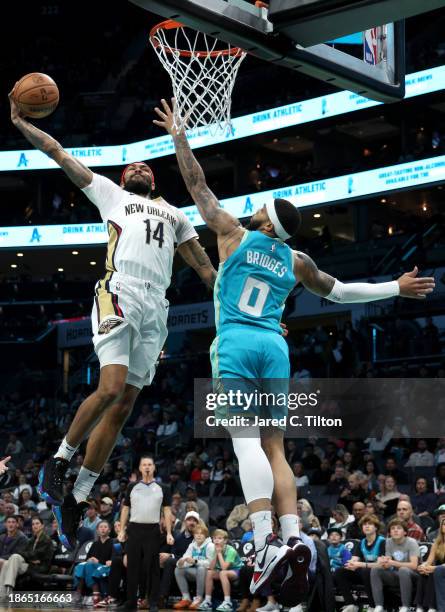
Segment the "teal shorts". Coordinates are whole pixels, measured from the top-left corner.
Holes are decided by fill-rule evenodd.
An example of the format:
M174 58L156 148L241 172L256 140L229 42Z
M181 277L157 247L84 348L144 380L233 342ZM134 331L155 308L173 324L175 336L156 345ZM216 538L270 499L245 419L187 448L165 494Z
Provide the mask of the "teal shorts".
M218 407L216 415L222 419L236 414L250 417L254 415L264 418L280 419L288 414L287 401L280 401L283 397L287 397L289 384L290 368L288 346L283 336L271 330L257 328L246 325L228 325L223 327L212 343L210 350L212 373L218 392L239 391L253 394L257 397L261 392L262 398L257 402L252 402L248 409L242 405L235 407ZM280 398L278 402L273 401L265 403L264 394L272 394Z

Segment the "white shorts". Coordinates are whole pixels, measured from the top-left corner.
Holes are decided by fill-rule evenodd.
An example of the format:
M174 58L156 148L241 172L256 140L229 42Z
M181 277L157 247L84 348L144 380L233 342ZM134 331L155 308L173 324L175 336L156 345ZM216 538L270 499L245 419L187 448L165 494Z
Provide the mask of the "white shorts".
M94 304L92 314L93 343L101 367L113 364L128 366L127 383L142 389L143 385L149 385L154 377L157 360L167 337L168 300L165 299L164 292L147 281L115 272L108 272L105 277L96 284Z

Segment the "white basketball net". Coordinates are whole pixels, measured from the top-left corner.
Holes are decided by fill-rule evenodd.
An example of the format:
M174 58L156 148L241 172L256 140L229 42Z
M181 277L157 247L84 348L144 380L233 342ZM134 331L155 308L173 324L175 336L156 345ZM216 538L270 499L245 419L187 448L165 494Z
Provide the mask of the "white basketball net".
M228 46L222 49L220 41L203 33L178 24L162 27L154 28L150 35L150 41L164 67L170 76L176 101L174 112L175 127L191 129L208 125L212 134L231 128L231 95L239 67L246 54L243 50Z

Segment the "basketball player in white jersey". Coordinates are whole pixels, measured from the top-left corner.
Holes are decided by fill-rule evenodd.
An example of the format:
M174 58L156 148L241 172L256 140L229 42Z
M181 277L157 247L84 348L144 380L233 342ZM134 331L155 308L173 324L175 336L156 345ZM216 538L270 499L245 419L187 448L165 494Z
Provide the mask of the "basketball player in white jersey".
M68 548L75 546L75 536L87 497L114 447L117 437L129 415L140 390L151 383L158 357L167 336L168 303L164 294L171 282L172 264L176 248L188 264L193 267L208 286L213 287L216 273L208 257L198 241L196 231L183 212L160 198L150 198L154 187L153 173L147 164L140 162L129 164L122 173L120 185L92 171L65 151L57 141L25 120L10 92L11 121L32 145L52 158L98 208L109 234L105 276L96 284L92 320L94 345L101 367L98 388L81 404L67 433L54 457L47 461L39 476L39 491L43 499L52 504L62 543ZM84 462L74 486L73 492L63 497L63 482L70 460L83 440L89 436Z

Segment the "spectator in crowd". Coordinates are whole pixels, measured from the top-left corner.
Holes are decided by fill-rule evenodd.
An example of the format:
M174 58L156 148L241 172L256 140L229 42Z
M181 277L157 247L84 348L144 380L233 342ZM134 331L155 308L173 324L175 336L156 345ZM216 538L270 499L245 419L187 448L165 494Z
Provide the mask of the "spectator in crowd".
M48 573L50 569L52 558L54 554L54 547L52 541L49 536L45 533L44 524L41 518L36 516L32 521L32 536L29 540L26 538L23 546L19 552L15 552L10 555L8 560L3 563L0 572L0 594L7 596L14 589L16 582L18 576L27 573L31 575L35 572L42 573Z
M24 506L19 509L20 514L17 515L19 522L19 529L24 533L26 537L31 537L32 533L32 522L31 509L28 507Z
M354 516L350 515L346 507L341 504L337 504L332 511L332 515L330 519L329 518L328 530L335 527L341 529L343 536L346 536L346 531L349 525L355 521ZM323 538L327 537L327 533Z
M320 523L318 519L315 515L312 507L308 500L304 498L297 499L297 512L302 524L302 528L307 532L309 529L314 528L320 529Z
M417 442L417 451L410 454L408 461L405 463L405 467L430 467L434 465L434 456L428 449L427 443L425 439L419 439Z
M178 430L178 423L174 420L173 415L168 412L164 411L162 417L162 423L158 427L156 433L157 438L171 436L177 434Z
M420 517L427 516L432 516L436 505L437 499L434 493L428 491L428 482L426 478L419 476L415 482L415 494L411 497L411 501L415 514Z
M223 476L225 467L225 463L223 459L224 458L216 458L214 466L211 470L210 475L210 480L213 482L217 482L223 479Z
M330 482L332 474L332 470L328 459L325 458L321 460L320 467L313 472L311 479L311 483L314 485L326 485Z
M97 509L98 511L97 502L94 500L88 500L89 505L86 510L85 517L82 524L84 528L90 529L93 533L93 538L96 531L97 527L99 523L103 520L98 514Z
M14 499L18 500L20 495L22 491L27 490L31 496L33 491L31 486L27 481L26 475L24 474L20 474L19 477L19 482L18 486L14 489L13 495Z
M376 567L371 568L371 582L373 599L376 605L374 612L384 612L384 596L383 589L384 585L398 586L400 590L402 606L398 612L408 612L413 598L413 588L415 583L420 551L417 541L407 536L407 525L398 518L393 518L388 525L388 537L385 548L385 555L378 558Z
M216 529L213 534L213 542L214 546L213 557L209 565L206 577L205 594L205 598L198 608L200 610L212 610L212 594L215 580L220 580L224 596L224 601L215 609L219 612L231 612L233 608L231 598L231 582L235 581L239 576L239 572L243 564L235 548L228 544L228 535L226 531L220 529Z
M98 608L108 608L113 607L118 604L120 598L120 594L126 592L126 570L127 566L126 547L127 536L125 532L122 543L119 539L119 534L121 530L121 526L120 521L115 521L114 526L114 530L117 535L112 541L112 552L110 568L108 578L108 593L97 605ZM121 592L120 587L123 581L123 589ZM101 590L103 593L106 589L102 587Z
M76 589L76 602L80 603L86 587L93 590L93 603L98 604L101 600L98 581L108 574L112 556L113 548L113 543L110 537L110 527L108 521L102 520L97 527L96 533L97 538L91 546L87 554L87 560L76 565L74 569L74 585Z
M226 467L224 470L223 478L222 481L218 482L214 488L213 493L213 497L226 496L239 496L241 492L240 488L233 476L232 470Z
M419 542L424 541L425 535L422 528L419 524L414 521L414 515L412 506L410 502L405 500L399 500L397 508L397 517L406 524L407 530L407 536L412 538Z
M438 526L438 528L434 530L428 532L427 539L430 542L434 542L436 538L440 535L440 531L439 527L441 523L442 520L445 519L445 504L443 504L437 508L433 513L436 518Z
M304 467L302 461L297 462L293 463L292 468L295 479L295 481L297 488L306 487L309 483L308 475L304 474Z
M203 500L198 498L195 486L193 484L189 484L186 488L186 500L181 503L177 516L181 521L186 514L186 507L187 503L192 502L196 504L198 513L201 520L207 525L209 521L209 508L207 503Z
M321 460L319 456L315 452L315 446L312 442L305 445L302 456L302 463L305 470L315 470L320 468Z
M345 565L351 558L351 553L342 541L344 534L341 528L337 527L332 527L327 530L328 538L328 545L327 550L330 563L331 572L334 572Z
M198 442L194 445L194 450L187 455L184 460L185 466L189 468L193 465L193 462L197 459L201 460L205 464L209 458L207 453L204 450L202 444Z
M348 483L346 487L342 490L339 496L338 502L344 505L351 513L353 505L356 501L365 502L367 497L367 493L364 490L361 485L361 479L359 474L356 472L349 475L348 479Z
M422 612L426 609L430 612L438 607L436 602L440 601L440 611L445 603L445 580L437 581L440 591L439 597L436 601L435 579L435 571L445 563L445 518L440 522L439 533L432 546L426 560L418 566L418 572L420 576L417 582L417 589L415 601L417 608L416 612ZM441 570L439 570L438 577L440 574ZM445 577L445 572L442 576Z
M346 533L346 539L361 539L363 535L363 531L360 522L361 518L365 515L366 511L366 507L364 503L360 501L358 501L353 504L352 509L352 513L354 517L354 522L350 523L347 528Z
M206 576L209 565L214 556L215 550L211 539L208 535L208 530L206 526L197 525L194 532L194 538L183 555L178 561L175 571L175 576L182 598L179 602L174 605L174 609L198 609L203 600ZM196 594L192 601L188 583L189 579L196 583Z
M35 503L31 498L31 494L28 489L23 489L18 498L18 504L19 508L24 506L34 510L36 509L36 505Z
M365 470L365 475L367 478L367 490L368 494L372 492L378 492L378 469L376 464L373 459L367 459L364 466Z
M396 483L403 484L407 484L408 480L407 474L403 470L398 467L397 462L394 456L389 456L385 462L385 466L384 473L387 475L392 475Z
M341 464L335 466L334 472L329 482L326 487L325 493L329 495L335 495L339 496L341 492L348 486L348 482L344 466Z
M24 452L24 447L22 442L17 438L16 434L12 433L9 436L9 441L5 449L5 454L12 457L14 459L19 455Z
M210 497L210 470L206 467L202 467L201 472L200 479L195 483L196 490L198 497Z
M436 466L441 463L445 463L445 437L442 437L438 439L434 456L434 465L437 465Z
M299 453L295 441L296 440L290 439L286 441L286 447L285 454L287 462L291 465L296 461L300 459Z
M437 608L439 612L445 609L445 518L440 522L439 533L434 543L428 559L431 567L432 563L434 568L432 571L429 566L425 572L433 572L435 589L435 593L437 604ZM434 556L433 558L432 553L434 548Z
M149 404L143 404L141 407L140 413L133 426L136 429L143 429L147 426L151 424L151 413Z
M378 477L379 485L379 492L377 493L375 498L381 511L382 511L385 518L389 517L395 514L400 496L400 492L398 491L396 481L392 475L388 475L384 476L382 475Z
M172 496L177 493L181 496L185 496L187 486L184 480L181 479L179 473L173 470L169 475L169 479L168 486L170 489Z
M376 567L378 558L384 556L386 543L385 537L379 534L380 526L380 522L377 516L372 514L363 516L360 520L359 525L365 538L361 538L360 544L354 548L352 558L346 563L344 567L339 569L335 572L334 579L335 583L344 599L345 606L341 612L358 612L359 608L355 603L354 597L352 593L352 588L354 584L363 584L371 606L375 605L373 600L370 575L372 567Z
M440 495L445 494L445 462L443 463L439 463L436 468L436 474L433 480L433 491L436 495Z
M183 555L193 540L195 528L200 524L204 526L206 525L200 521L199 513L190 510L186 515L179 532L173 532L174 542L171 550L170 557L164 561L163 570L161 578L159 608L166 608L171 589L171 586L177 562Z
M24 548L26 546L27 540L26 536L18 529L18 520L16 515L9 515L5 521L5 532L0 537L0 568L9 559L12 554L21 552ZM8 504L6 504L6 513L8 510Z
M102 498L100 502L100 521L107 521L109 525L110 529L110 533L114 538L113 526L114 522L115 514L113 510L114 503L112 499L108 496Z

